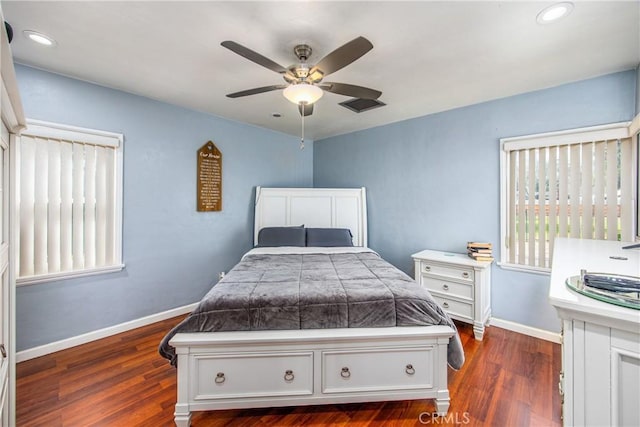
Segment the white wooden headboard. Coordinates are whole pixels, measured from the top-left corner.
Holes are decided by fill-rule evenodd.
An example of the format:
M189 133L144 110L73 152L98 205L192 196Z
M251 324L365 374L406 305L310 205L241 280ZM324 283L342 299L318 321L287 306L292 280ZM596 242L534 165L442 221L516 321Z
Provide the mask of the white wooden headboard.
M366 196L365 188L332 189L314 188L272 188L256 187L254 231L254 245L257 245L258 232L261 228L276 226L299 226L323 228L349 228L353 236L353 246L367 246L367 219Z

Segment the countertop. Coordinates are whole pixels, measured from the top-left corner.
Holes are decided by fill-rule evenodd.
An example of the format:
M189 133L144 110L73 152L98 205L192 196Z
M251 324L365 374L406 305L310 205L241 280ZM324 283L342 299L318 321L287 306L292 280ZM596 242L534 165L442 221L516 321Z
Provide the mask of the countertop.
M580 294L567 287L565 281L569 276L580 275L580 269L585 269L589 272L621 274L631 276L640 276L640 248L626 250L621 248L633 243L626 242L564 238L557 238L554 244L554 253L551 274L549 296L551 304L555 306L561 315L563 310L568 310L574 313L581 312L591 317L596 316L611 320L618 327L637 332L640 328L640 310L618 306L600 301ZM627 259L615 259L610 257L622 257Z

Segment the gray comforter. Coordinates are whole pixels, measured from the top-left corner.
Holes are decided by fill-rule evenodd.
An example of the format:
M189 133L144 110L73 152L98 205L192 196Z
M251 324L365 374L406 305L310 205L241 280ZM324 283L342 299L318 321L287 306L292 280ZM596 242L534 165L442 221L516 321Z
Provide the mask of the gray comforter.
M384 260L374 252L342 253L265 254L250 253L207 293L194 311L163 338L158 352L173 364L177 362L174 350L168 342L176 333L254 330L380 327L446 325L456 329L452 321L425 289L421 287L411 278ZM448 345L448 364L458 370L464 362L464 352L457 332Z

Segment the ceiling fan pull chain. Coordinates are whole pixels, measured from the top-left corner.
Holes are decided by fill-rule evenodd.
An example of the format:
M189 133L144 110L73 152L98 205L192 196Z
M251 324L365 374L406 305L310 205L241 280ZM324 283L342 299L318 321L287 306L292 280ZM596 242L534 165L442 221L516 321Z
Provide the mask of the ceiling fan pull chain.
M305 108L305 104L301 102L300 105L302 106L301 123L302 124L301 137L300 150L303 150L304 148L304 121L305 113L304 115Z

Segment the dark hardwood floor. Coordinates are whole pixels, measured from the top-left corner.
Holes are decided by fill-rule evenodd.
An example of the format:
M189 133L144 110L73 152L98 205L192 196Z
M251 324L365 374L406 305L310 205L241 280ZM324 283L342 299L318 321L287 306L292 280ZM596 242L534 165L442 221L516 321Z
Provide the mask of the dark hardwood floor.
M436 409L430 400L218 411L193 414L192 426L414 426L426 425L549 426L560 426L560 401L557 384L560 367L560 345L489 326L482 342L474 340L471 326L458 323L467 361L459 372L449 369L449 380L452 403L447 418L432 419L430 413ZM17 364L17 425L22 426L172 426L176 393L176 370L157 354L157 346L164 334L182 318L175 318L114 336Z

